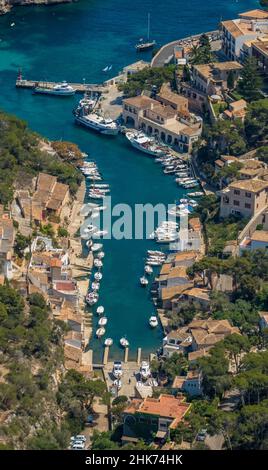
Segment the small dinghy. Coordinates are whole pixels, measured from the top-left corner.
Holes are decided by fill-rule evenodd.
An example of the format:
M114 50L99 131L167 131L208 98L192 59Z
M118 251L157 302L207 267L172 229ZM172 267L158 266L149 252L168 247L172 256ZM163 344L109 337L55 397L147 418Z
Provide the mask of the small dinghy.
M103 336L105 333L105 328L102 327L98 329L97 328L96 335L98 338Z
M97 256L99 259L103 259L105 255L106 254L102 251L98 253Z
M122 337L120 340L120 345L125 348L127 348L129 345L129 341L125 338L127 337Z
M100 315L104 313L104 307L102 306L98 306L96 311L98 315Z
M101 260L97 259L95 259L93 263L95 267L100 268L104 265L103 264Z
M98 321L98 325L100 326L104 326L106 325L108 320L107 317L103 317Z
M91 306L95 304L96 303L97 303L99 296L99 294L95 292L91 292L87 294L86 299L87 304Z
M93 242L91 239L86 242L86 246L90 249L92 248Z
M153 268L151 266L147 265L146 264L144 269L146 274L152 274L153 270Z
M157 317L153 315L153 317L152 315L149 319L149 325L152 327L150 328L154 328L158 326L158 322Z
M113 345L113 339L111 338L106 338L104 342L105 346L108 346L109 347Z
M102 273L98 272L94 274L94 278L96 281L100 281L102 278Z
M142 287L143 287L147 286L149 281L148 280L145 276L142 276L140 279L140 283Z

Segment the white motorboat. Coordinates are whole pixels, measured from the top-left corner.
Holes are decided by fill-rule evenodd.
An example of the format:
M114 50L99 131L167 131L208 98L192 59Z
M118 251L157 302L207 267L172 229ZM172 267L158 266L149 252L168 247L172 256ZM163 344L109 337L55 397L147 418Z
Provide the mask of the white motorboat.
M149 255L164 256L164 257L166 256L165 253L161 252L163 251L151 250L147 250L147 254Z
M149 319L149 325L153 328L157 327L158 325L158 320L156 316L154 315L152 315Z
M103 245L101 244L96 244L94 243L91 248L92 253L93 252L96 252L102 249Z
M164 260L160 259L150 259L150 258L146 260L146 263L150 266L161 266L164 262Z
M109 118L106 118L98 114L93 112L88 114L84 114L85 110L83 107L82 110L77 110L75 118L76 123L106 135L117 135L119 131L119 127L116 122Z
M105 257L105 253L102 251L98 253L97 252L97 256L99 259L103 259Z
M144 269L145 273L149 275L152 274L153 270L151 266L149 265L145 265Z
M148 362L144 361L141 362L140 371L141 379L143 380L147 380L151 375L151 371Z
M103 317L98 321L98 325L100 326L104 326L106 325L108 321L107 317Z
M159 156L164 155L165 151L164 147L157 144L154 138L150 137L143 133L134 131L132 132L130 131L125 133L126 137L129 141L133 147L149 155L154 156Z
M104 327L101 327L97 329L96 334L96 335L98 338L103 336L104 335L106 331Z
M109 186L109 184L91 184L90 187L92 189L96 189L105 190L110 189Z
M98 291L100 288L100 283L98 282L92 282L91 287L93 291Z
M114 361L113 368L112 372L115 378L117 379L121 377L122 377L123 372L122 368L122 364L121 361Z
M104 313L104 307L102 306L98 306L96 311L98 315L100 315Z
M107 230L99 230L93 234L93 238L100 238L105 236L109 233L108 232Z
M50 87L44 83L43 85L39 83L34 89L34 93L39 94L44 94L58 96L71 96L75 94L76 90L65 81L61 83L57 84L52 87Z
M91 239L86 242L86 246L90 249L92 248L93 242Z
M200 197L204 196L204 193L200 191L195 191L197 192L192 192L188 193L188 196L193 197Z
M106 338L104 342L104 345L109 347L113 345L113 339L111 338Z
M98 259L95 259L93 262L94 266L98 268L101 268L103 265L102 261Z
M148 280L145 276L142 276L140 279L140 283L142 287L143 287L147 286L149 281Z
M92 199L104 199L106 195L103 193L98 192L94 191L89 191L88 196Z
M125 338L127 337L122 337L120 340L120 345L125 348L127 348L129 345L129 341Z
M103 276L101 272L97 272L94 274L94 278L96 281L100 281L102 279L102 275Z

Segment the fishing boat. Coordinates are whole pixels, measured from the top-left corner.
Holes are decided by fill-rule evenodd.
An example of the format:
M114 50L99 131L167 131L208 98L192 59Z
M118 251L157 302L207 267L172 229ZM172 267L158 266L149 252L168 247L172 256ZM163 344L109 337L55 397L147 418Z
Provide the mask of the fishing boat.
M100 326L104 326L106 325L108 321L107 317L103 317L98 321L98 325Z
M113 339L111 338L106 338L104 342L104 345L109 347L113 345Z
M129 341L125 338L127 337L122 337L120 340L120 345L125 348L127 348L129 345Z
M140 375L142 379L143 380L147 380L151 375L150 367L148 362L142 360L140 370Z
M102 273L98 272L94 274L94 278L96 281L100 281L102 278Z
M100 315L104 313L104 307L102 306L98 306L96 311L98 315Z
M43 86L39 85L34 88L34 93L39 94L44 94L58 96L71 96L75 94L76 90L65 81L63 83L57 84L52 87L45 86L45 83Z
M152 274L153 270L151 266L149 265L145 265L144 269L145 273L149 275Z
M142 276L140 279L140 283L142 287L143 287L147 286L149 281L148 280L145 276Z
M82 110L78 108L75 114L75 121L76 123L106 135L117 135L119 131L119 127L118 127L117 123L110 118L106 118L96 113L92 112L88 114L85 114L85 110L83 107Z
M154 328L158 326L158 321L156 316L152 315L149 319L149 323L150 327Z
M94 266L98 268L101 268L103 266L103 262L101 260L97 259L96 258L93 262Z
M101 327L97 329L96 334L96 335L98 338L103 336L104 335L106 330L105 329L104 327Z
M142 132L130 131L125 133L125 135L133 147L147 154L155 157L156 156L164 155L165 150L163 146L157 145L157 144L154 138L148 136Z
M114 361L112 372L115 378L119 378L122 377L123 372L122 368L122 364L121 361Z
M152 49L156 44L156 40L150 41L150 13L148 13L147 28L147 38L146 42L142 37L139 42L135 47L137 52L141 52L146 51Z

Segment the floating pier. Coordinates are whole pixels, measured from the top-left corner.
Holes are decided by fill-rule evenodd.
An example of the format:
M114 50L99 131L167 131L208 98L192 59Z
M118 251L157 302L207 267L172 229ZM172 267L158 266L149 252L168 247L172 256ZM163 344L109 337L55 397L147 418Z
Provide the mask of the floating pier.
M70 86L75 89L76 92L79 93L91 92L96 93L104 93L108 91L108 90L107 86L100 84L73 83L69 83ZM27 80L19 78L16 81L16 87L19 88L33 89L38 86L45 87L51 89L56 85L59 83L54 82Z

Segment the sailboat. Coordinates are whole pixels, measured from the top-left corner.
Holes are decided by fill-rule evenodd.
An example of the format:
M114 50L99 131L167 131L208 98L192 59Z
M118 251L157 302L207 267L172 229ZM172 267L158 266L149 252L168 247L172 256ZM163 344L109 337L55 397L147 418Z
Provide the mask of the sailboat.
M140 39L139 43L135 45L137 53L138 52L142 52L150 49L154 47L156 43L156 40L150 41L150 13L148 13L148 17L147 36L147 41L143 40L145 39Z
M109 66L106 66L103 70L103 72L107 72L109 70Z

